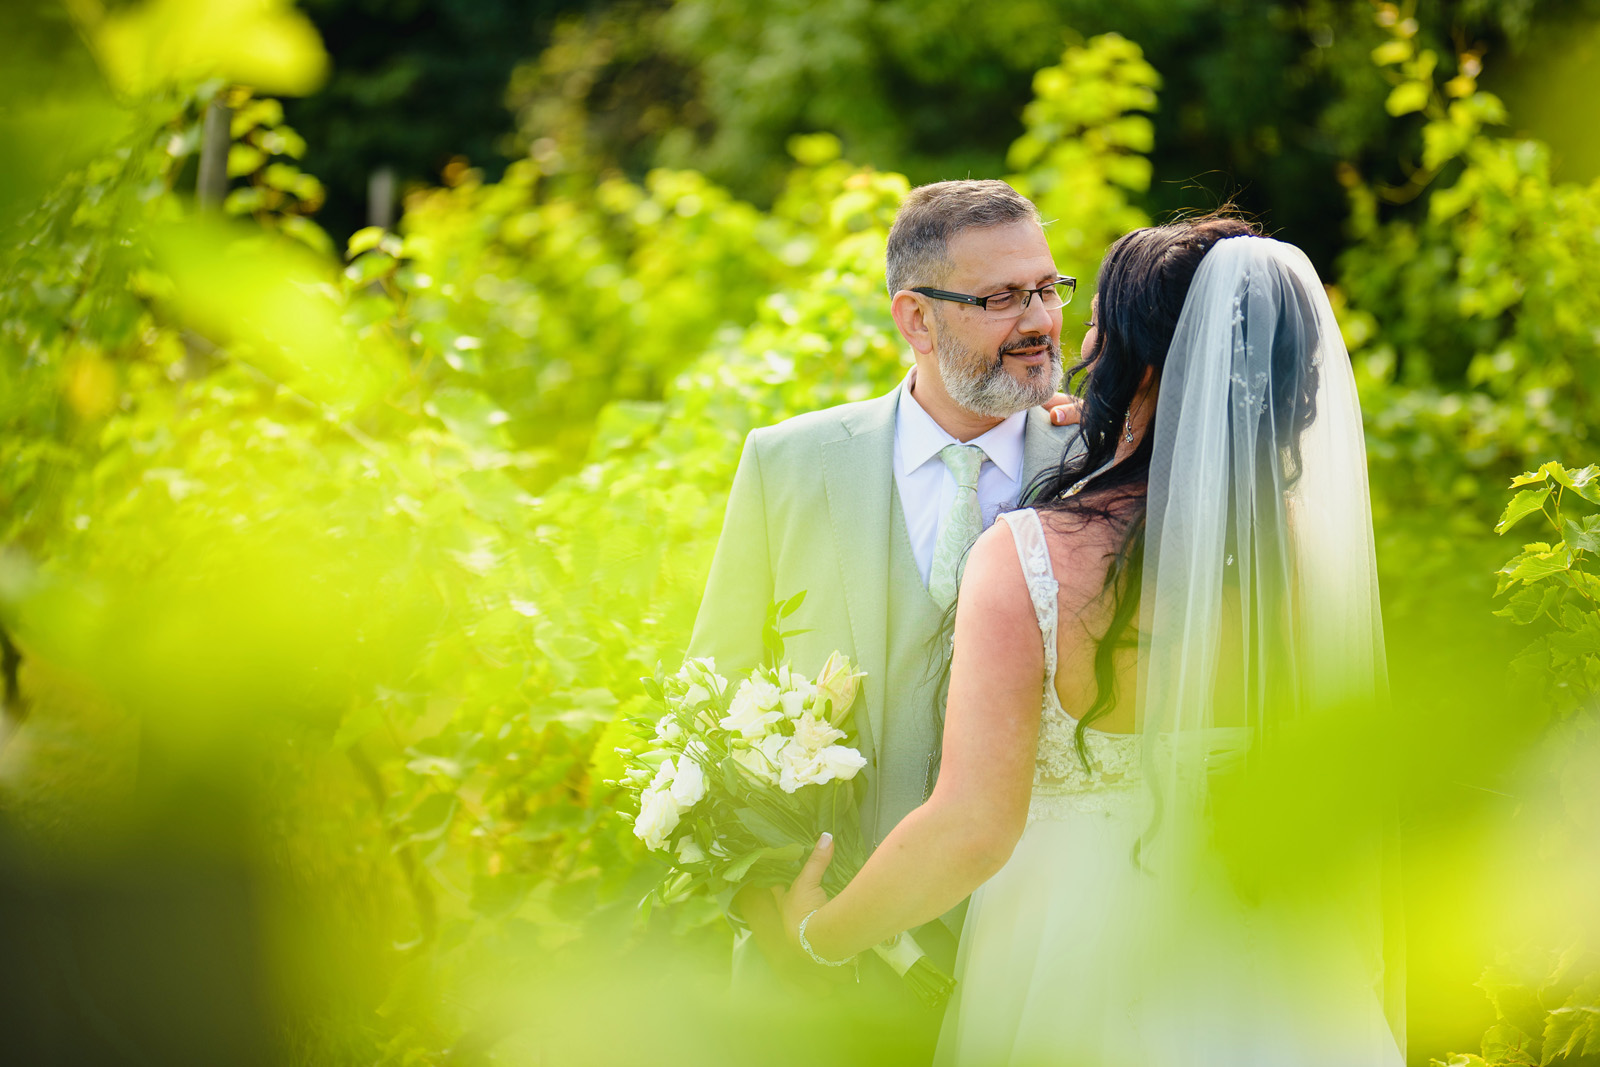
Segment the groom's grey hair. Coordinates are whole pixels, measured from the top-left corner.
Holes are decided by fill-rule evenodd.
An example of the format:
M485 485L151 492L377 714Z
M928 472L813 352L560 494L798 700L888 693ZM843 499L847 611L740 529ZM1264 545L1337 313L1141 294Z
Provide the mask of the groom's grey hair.
M899 291L921 285L940 286L953 266L947 251L950 238L968 228L1000 225L1026 219L1042 224L1037 207L1002 180L959 180L927 184L911 190L900 206L888 238L886 260L887 289L891 297Z

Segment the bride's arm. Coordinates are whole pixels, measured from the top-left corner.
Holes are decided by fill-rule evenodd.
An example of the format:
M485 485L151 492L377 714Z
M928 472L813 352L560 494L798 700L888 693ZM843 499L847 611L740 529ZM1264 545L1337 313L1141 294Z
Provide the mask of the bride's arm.
M1004 865L1024 829L1030 796L1042 698L1044 660L1040 633L1009 525L999 521L973 545L962 582L955 621L954 652L938 783L929 799L900 822L836 899L826 902L819 883L828 848L823 849L789 891L777 896L790 939L798 946L796 925L813 908L819 909L807 925L807 941L823 957L836 960L859 953L898 933L935 919L963 900Z

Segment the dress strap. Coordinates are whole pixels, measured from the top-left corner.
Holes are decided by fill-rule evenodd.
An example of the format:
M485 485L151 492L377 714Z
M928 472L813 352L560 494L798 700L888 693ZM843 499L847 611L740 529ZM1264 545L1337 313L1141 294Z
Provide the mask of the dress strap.
M1045 683L1046 693L1054 690L1057 666L1058 584L1055 578L1041 521L1035 509L1019 509L1001 515L1011 529L1018 549L1019 557L1042 637L1046 674Z

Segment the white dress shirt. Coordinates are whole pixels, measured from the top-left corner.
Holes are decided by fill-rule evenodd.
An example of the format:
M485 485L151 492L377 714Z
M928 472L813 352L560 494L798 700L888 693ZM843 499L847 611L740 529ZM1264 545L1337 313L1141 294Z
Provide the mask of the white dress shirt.
M925 587L928 581L941 524L955 499L956 481L938 454L946 445L961 443L939 426L911 395L916 372L914 367L905 380L897 407L894 446L894 472L911 546ZM1002 510L1016 505L1022 488L1023 441L1027 412L1015 413L979 437L965 443L980 446L986 457L980 468L977 490L985 530Z

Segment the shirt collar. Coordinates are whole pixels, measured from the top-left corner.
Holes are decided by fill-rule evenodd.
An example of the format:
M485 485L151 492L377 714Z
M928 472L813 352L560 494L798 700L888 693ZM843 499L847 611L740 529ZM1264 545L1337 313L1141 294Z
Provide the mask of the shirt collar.
M947 445L958 442L925 411L911 394L917 370L913 367L904 381L897 410L896 431L900 446L900 474L909 474L936 456ZM988 459L1009 479L1016 481L1020 476L1023 454L1023 441L1027 412L1023 411L1008 417L990 430L969 442L982 448Z

